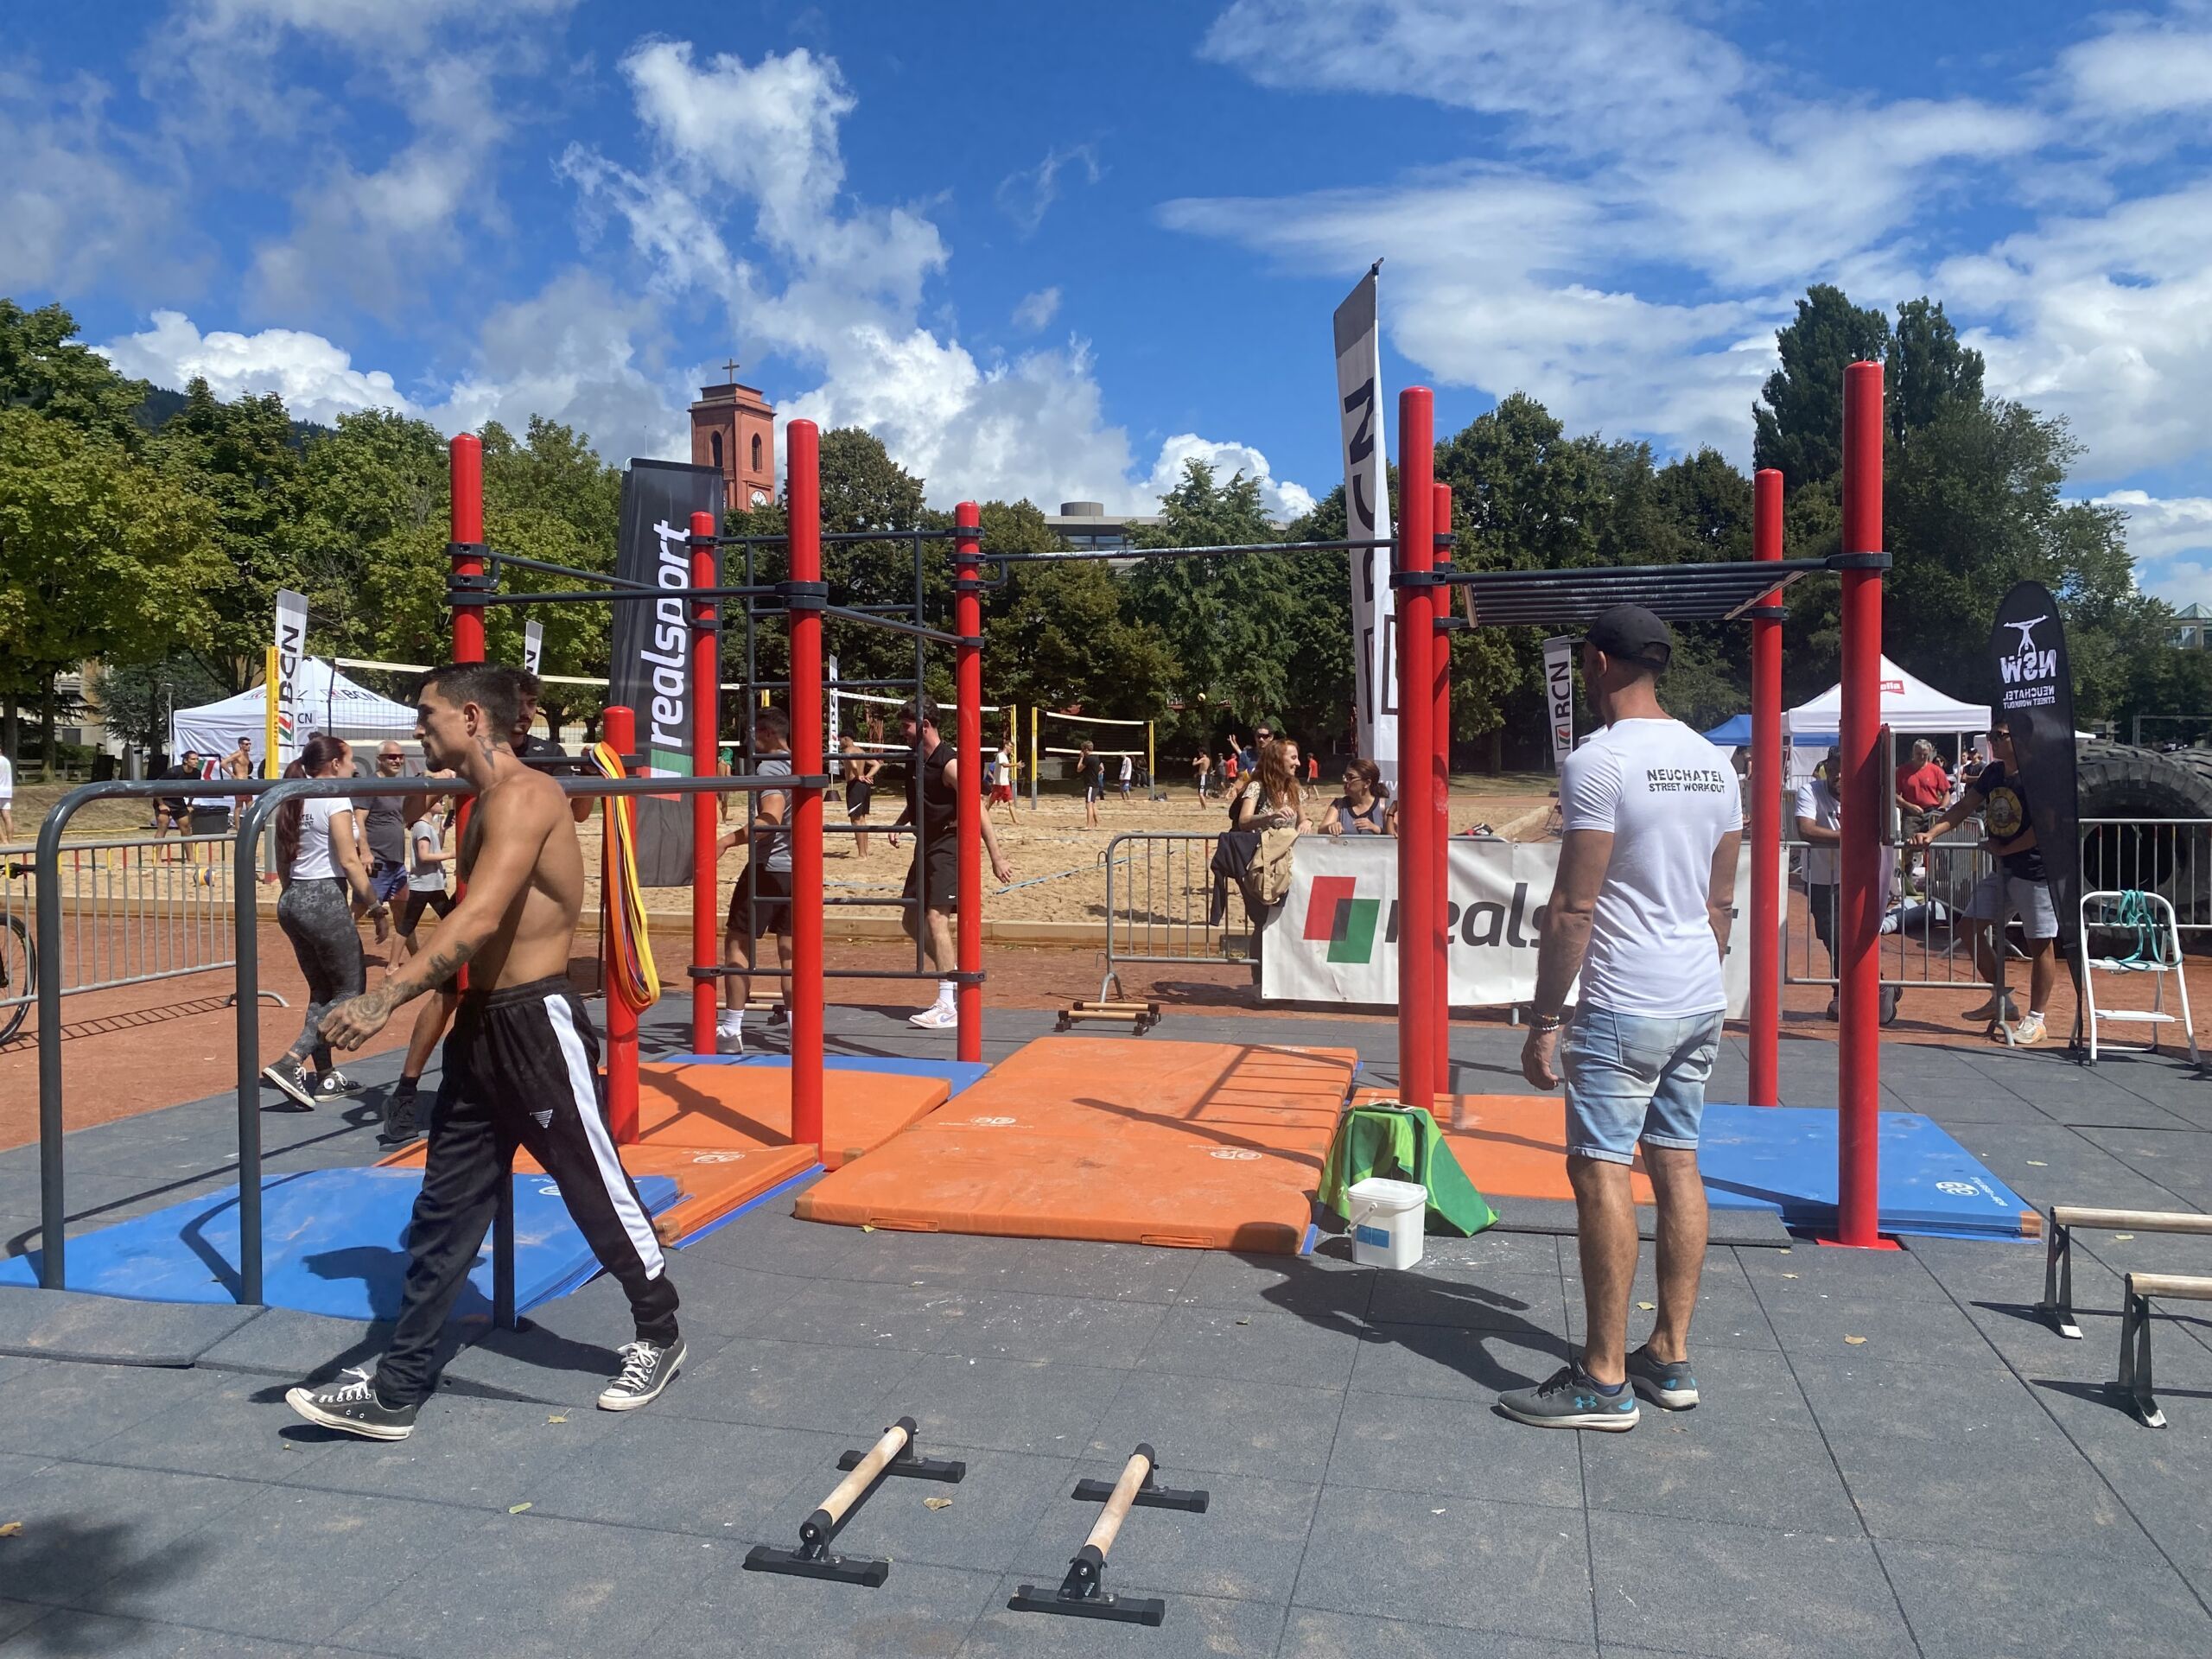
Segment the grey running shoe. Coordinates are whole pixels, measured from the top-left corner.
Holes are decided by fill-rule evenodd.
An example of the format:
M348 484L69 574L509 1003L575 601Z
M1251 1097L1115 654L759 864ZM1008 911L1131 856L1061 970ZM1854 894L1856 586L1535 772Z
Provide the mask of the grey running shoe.
M1605 1394L1576 1362L1567 1364L1539 1387L1502 1394L1497 1403L1506 1414L1518 1421L1537 1427L1618 1432L1633 1429L1640 1417L1635 1389L1624 1385L1617 1394Z
M2020 1017L2015 1000L2008 993L2001 1001L1993 995L1978 1007L1963 1012L1960 1018L1971 1020L2017 1022Z
M316 1099L303 1070L296 1062L280 1060L263 1069L261 1077L302 1109L314 1110Z
M1682 1410L1695 1408L1700 1402L1700 1393L1688 1361L1662 1362L1651 1355L1647 1344L1630 1352L1626 1360L1627 1378L1637 1394L1665 1410Z
M321 1427L374 1440L394 1441L406 1439L411 1433L420 1405L391 1406L381 1401L375 1392L372 1375L367 1370L348 1369L336 1381L315 1389L296 1387L286 1392L286 1402L303 1419Z
M600 1408L613 1411L628 1411L645 1406L658 1396L677 1373L687 1357L687 1346L680 1337L665 1347L640 1338L619 1350L623 1369L596 1401Z

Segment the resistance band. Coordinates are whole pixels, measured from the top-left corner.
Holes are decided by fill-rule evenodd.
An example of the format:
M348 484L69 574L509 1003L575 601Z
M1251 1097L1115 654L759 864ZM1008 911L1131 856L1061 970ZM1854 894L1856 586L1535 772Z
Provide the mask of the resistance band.
M641 1013L658 1001L660 990L638 876L635 840L630 816L621 798L609 795L603 801L605 844L611 852L604 907L609 941L609 988L634 1012ZM602 741L593 748L590 758L605 777L619 779L627 775L620 755L612 746Z

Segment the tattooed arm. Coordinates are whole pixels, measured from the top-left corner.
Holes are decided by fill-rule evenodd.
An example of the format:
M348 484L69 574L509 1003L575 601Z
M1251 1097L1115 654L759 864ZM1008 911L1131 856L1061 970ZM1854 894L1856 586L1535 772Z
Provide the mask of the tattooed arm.
M486 791L474 806L479 820L477 849L461 901L438 925L430 948L416 955L376 988L332 1007L321 1024L321 1034L337 1048L355 1050L381 1030L397 1007L450 979L490 941L521 903L549 832L567 804L557 791L508 786Z

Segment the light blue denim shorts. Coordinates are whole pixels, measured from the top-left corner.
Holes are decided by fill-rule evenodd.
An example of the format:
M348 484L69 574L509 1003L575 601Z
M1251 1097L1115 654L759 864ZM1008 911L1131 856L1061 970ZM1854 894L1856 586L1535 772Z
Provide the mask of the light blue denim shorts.
M1567 1141L1569 1154L1626 1165L1632 1162L1638 1141L1660 1148L1694 1149L1697 1147L1707 1083L1713 1070L1724 1016L1719 1011L1675 1017L1637 1016L1586 1007L1579 1009L1561 1038L1560 1059L1567 1095Z

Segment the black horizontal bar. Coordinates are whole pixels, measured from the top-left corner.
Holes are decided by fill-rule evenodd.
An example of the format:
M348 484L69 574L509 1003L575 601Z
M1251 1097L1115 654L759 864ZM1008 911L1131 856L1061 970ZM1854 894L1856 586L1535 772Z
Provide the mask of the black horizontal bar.
M1609 584L1639 580L1662 580L1672 582L1724 582L1730 585L1776 586L1788 576L1824 571L1830 568L1826 559L1740 561L1636 566L1596 566L1542 570L1497 569L1448 572L1446 579L1451 585L1476 588L1525 588L1548 589L1586 585L1597 591Z
M824 607L821 613L826 618L835 618L866 626L871 626L945 645L958 645L966 643L960 636L895 618L874 616L835 606Z
M775 599L781 594L779 586L765 586L698 588L645 588L604 593L550 592L521 594L483 593L462 589L448 590L448 603L458 607L534 604L649 602L664 599L712 601L725 599Z
M641 583L608 573L596 572L494 550L486 552L484 556L494 571L502 564L543 573L559 575L618 588L653 591L653 584Z
M1190 557L1251 553L1298 553L1317 551L1350 551L1394 547L1394 542L1387 537L1275 543L1235 544L1211 547L1137 548L1122 546L1025 554L984 553L987 563L996 564L1084 561L1132 561L1150 558Z

